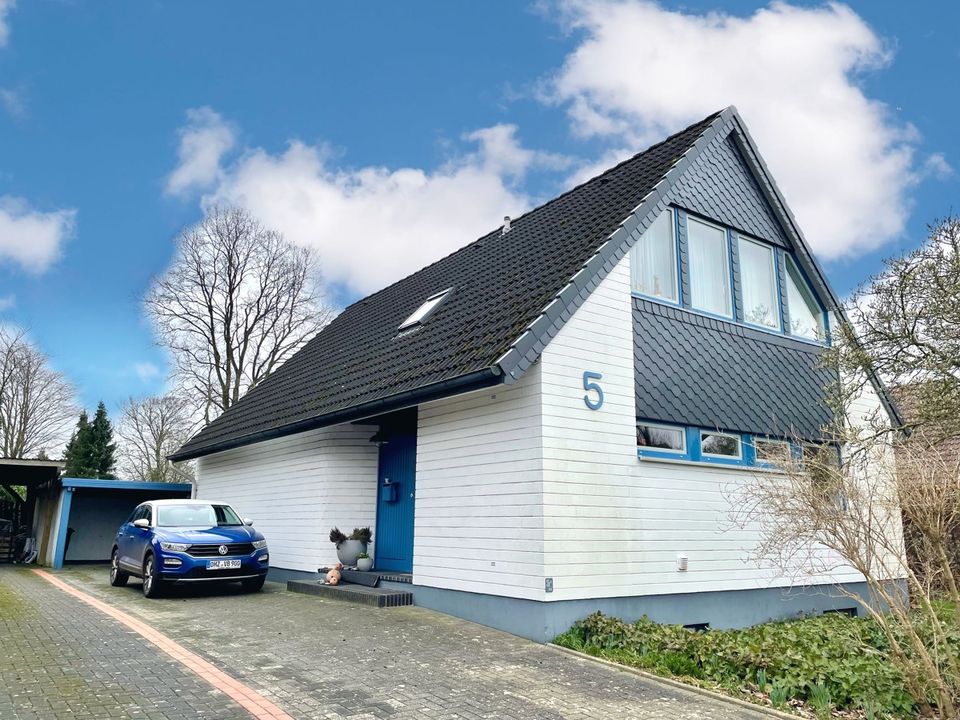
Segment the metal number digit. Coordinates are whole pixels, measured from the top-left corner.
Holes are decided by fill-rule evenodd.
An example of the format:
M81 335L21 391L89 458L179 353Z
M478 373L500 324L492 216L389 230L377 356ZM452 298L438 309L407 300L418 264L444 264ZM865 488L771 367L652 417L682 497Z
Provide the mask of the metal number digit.
M592 410L598 410L603 405L604 399L604 393L597 381L602 380L602 374L597 372L585 371L583 374L583 389L588 392L582 397L587 407ZM596 397L591 397L591 392L595 393Z

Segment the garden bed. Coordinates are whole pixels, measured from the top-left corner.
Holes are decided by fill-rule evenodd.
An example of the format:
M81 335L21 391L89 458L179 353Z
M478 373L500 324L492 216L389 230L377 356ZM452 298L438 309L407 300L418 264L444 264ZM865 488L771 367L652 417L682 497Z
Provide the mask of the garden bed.
M725 693L738 698L811 717L896 718L916 717L915 705L898 670L887 661L887 644L884 634L872 619L833 614L759 625L747 629L697 631L677 626L657 624L646 618L630 623L595 613L555 639L556 644L611 661Z

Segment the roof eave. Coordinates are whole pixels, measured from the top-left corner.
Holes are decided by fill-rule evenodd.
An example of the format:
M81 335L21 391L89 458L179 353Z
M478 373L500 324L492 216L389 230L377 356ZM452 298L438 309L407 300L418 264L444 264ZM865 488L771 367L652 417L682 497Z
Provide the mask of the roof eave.
M504 370L506 383L516 382L535 361L559 330L629 250L628 240L639 238L654 218L668 206L670 189L687 170L693 160L737 113L736 107L731 105L721 111L620 224L598 248L594 254L559 292L499 359L498 363Z
M189 448L189 443L167 458L174 462L190 460L224 451L315 429L368 418L434 400L494 386L503 382L505 377L498 364L477 371L340 410L228 440L194 448Z

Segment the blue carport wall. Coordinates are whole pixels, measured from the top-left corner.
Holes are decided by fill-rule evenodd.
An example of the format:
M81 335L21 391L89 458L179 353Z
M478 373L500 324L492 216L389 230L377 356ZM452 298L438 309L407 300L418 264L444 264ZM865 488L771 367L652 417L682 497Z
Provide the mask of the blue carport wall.
M172 483L73 478L60 478L61 489L57 510L50 529L54 532L52 559L48 559L48 565L60 569L66 561L109 561L113 538L118 529L136 506L147 500L173 498L189 498L192 494L192 485L188 483ZM74 536L68 556L68 537L72 528Z

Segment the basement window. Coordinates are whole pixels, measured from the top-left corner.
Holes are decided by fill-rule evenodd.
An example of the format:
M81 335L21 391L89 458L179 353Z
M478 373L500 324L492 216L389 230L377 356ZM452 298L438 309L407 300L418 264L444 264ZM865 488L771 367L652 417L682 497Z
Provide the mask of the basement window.
M399 330L404 330L421 325L436 311L439 306L452 290L452 288L447 289L431 296L411 315L399 326Z

